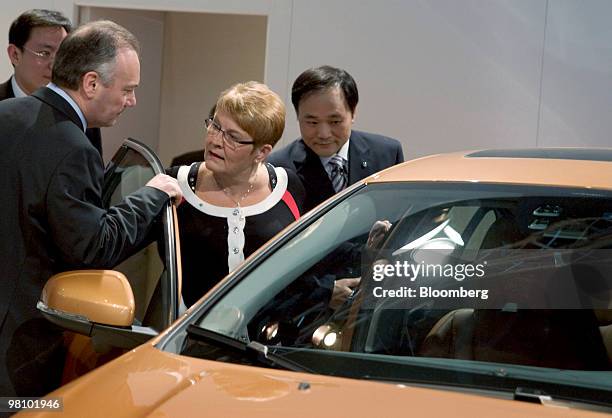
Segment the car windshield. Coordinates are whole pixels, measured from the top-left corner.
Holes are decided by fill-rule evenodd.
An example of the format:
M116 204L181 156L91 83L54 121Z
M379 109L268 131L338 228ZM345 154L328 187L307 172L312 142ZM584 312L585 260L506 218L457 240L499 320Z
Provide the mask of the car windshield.
M299 225L234 277L215 304L196 319L195 325L245 343L258 342L274 353L317 373L348 377L453 386L513 390L520 386L544 389L562 397L582 398L605 403L612 399L612 193L605 191L513 185L408 183L374 183L353 190ZM183 344L184 353L193 353L188 341Z

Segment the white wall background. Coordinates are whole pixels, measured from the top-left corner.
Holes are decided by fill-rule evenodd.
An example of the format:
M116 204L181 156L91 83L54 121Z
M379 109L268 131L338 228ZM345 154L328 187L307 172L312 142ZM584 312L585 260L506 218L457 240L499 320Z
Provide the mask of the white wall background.
M305 67L327 63L348 69L357 81L361 95L355 127L383 133L402 140L406 158L442 151L482 147L534 145L537 123L545 2L529 0L493 1L470 0L418 1L383 1L378 8L371 2L355 2L315 0L297 0L294 4L290 61L290 78L294 79Z
M248 16L221 14L189 13L168 13L166 20L162 96L159 128L160 132L159 154L162 161L169 163L174 155L203 148L204 121L208 116L210 109L216 102L219 93L234 83L247 80L264 81L266 34L266 18L262 16Z
M541 146L566 145L589 146L612 146L612 23L612 1L605 0L572 1L568 0L550 1L547 22L546 47L543 59L542 96L542 107L537 145Z
M114 127L102 128L103 144L103 155L108 161L126 138L131 137L146 143L154 150L159 150L159 128L161 95L160 86L162 82L162 75L165 15L163 12L147 11L134 12L129 10L97 8L80 8L79 22L103 19L110 19L125 27L129 27L139 40L141 48L140 60L141 64L141 74L139 87L136 92L137 106L124 111Z
M361 97L355 128L393 135L402 141L407 158L444 151L489 147L550 146L611 146L612 119L608 115L612 100L612 2L605 0L234 0L65 0L45 1L23 0L18 5L5 3L0 14L0 24L7 29L10 21L24 9L34 7L56 8L73 14L76 6L114 7L165 11L234 14L266 18L264 81L285 98L289 109L284 144L299 135L288 92L293 79L306 67L328 64L344 67L357 79ZM187 83L191 80L168 80L164 70L160 84L160 112L157 121L149 111L139 123L153 125L161 132L156 149L162 152L164 163L172 155L201 146L201 138L180 131L178 125L191 123L194 114L180 111L182 103L165 101L163 83ZM204 44L211 38L205 27L188 29L187 35ZM216 84L206 92L198 91L203 108L210 106L208 100L220 91ZM181 67L180 52L173 47L172 65ZM242 29L236 20L223 29L236 33ZM11 73L7 58L0 72L6 78ZM203 53L201 68L210 67L210 58ZM176 126L166 124L169 117ZM164 44L171 42L165 34ZM253 63L254 70L262 63ZM197 101L196 95L188 100ZM178 143L176 137L185 138Z

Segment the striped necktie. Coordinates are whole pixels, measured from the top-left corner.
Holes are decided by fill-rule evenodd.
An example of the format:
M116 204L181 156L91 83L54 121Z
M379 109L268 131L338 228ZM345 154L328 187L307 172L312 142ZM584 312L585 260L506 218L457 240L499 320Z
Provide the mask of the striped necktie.
M346 160L338 155L334 155L329 162L331 169L331 175L330 179L332 183L334 189L337 193L342 190L346 187L348 180L348 171L346 165Z

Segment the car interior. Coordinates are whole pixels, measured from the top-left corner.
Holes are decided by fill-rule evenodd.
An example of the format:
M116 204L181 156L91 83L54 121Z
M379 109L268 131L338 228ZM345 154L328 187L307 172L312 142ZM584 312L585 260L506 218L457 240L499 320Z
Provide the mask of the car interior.
M607 210L607 199L585 205L580 197L529 196L527 197L459 201L421 210L413 210L392 220L393 225L379 251L366 247L367 235L351 231L332 252L300 275L293 285L278 293L249 323L249 338L271 345L402 356L434 357L492 362L574 370L612 370L611 285L602 273L612 267L612 257L590 263L584 260L593 250L604 251L612 246L612 217ZM504 302L489 301L454 306L427 298L408 306L396 299L384 298L368 303L365 297L378 282L372 280L371 266L354 266L361 260L392 262L426 256L428 250L444 250L437 253L438 262L476 261L486 256L509 271L495 274L487 283L503 292ZM320 280L327 274L343 278L352 270L362 277L358 293L335 312L324 304L302 303L299 294L315 292L302 282ZM374 208L369 208L367 222L372 223ZM346 256L347 246L360 255ZM334 334L326 346L325 335ZM434 285L442 281L431 279L428 283Z

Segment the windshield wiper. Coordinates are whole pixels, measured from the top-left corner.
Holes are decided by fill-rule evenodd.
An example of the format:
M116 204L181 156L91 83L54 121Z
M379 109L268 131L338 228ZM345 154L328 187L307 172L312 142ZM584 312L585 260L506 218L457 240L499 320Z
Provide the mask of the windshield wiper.
M191 324L187 328L187 333L190 339L200 341L211 344L222 349L231 351L234 353L238 353L267 367L278 367L293 371L313 373L311 370L293 361L289 360L270 351L268 346L254 341L246 343L213 331Z

